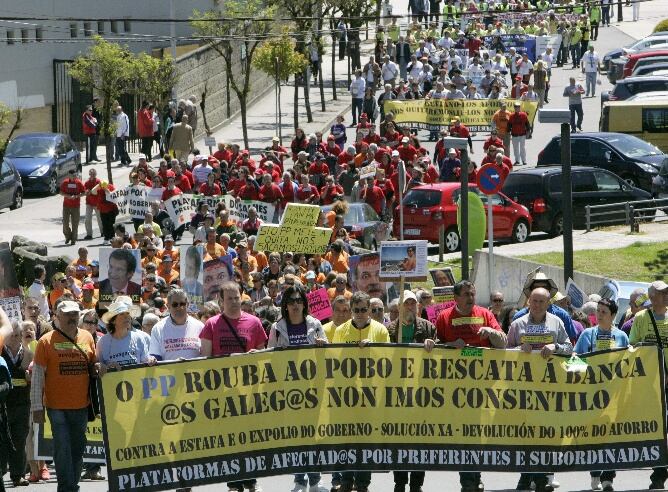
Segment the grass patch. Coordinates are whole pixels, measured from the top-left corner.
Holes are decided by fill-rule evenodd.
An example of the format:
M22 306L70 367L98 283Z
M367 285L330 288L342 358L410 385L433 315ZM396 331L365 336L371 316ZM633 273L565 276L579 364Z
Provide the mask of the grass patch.
M616 249L594 250L574 251L574 269L581 272L605 276L613 279L622 280L651 282L655 280L665 278L668 273L668 242L654 243L641 243L637 242L627 247ZM553 252L533 255L524 256L520 258L540 263L563 267L563 252Z

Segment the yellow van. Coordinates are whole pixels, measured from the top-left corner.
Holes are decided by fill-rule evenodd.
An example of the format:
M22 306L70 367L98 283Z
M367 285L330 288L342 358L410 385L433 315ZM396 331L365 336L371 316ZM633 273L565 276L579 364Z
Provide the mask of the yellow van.
M668 98L650 99L635 101L613 101L604 103L601 112L599 127L600 131L607 132L619 132L633 135L655 145L664 152L668 153Z

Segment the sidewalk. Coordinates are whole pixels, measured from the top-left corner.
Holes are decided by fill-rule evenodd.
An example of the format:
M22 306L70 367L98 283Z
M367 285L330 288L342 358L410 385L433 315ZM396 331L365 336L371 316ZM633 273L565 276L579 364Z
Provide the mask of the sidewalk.
M339 61L337 51L335 67L338 99L334 101L332 90L331 41L325 48L325 52L322 57L322 65L326 111L321 111L321 100L319 86L311 84L309 94L313 121L308 123L304 105L303 86L299 90L299 124L306 134L329 130L337 115L348 112L351 106L351 100L347 87L347 59ZM275 107L275 90L268 91L250 106L247 113L247 125L249 137L249 148L252 154L271 145L272 137L278 136ZM282 145L288 148L294 135L293 113L294 109L294 84L291 79L290 83L281 86L282 134ZM240 112L226 124L213 133L217 143L238 143L243 146L243 135L241 129L241 117ZM370 30L370 40L362 43L362 61L373 49L373 34ZM204 153L206 147L202 138L195 145Z
M655 26L662 20L668 18L668 0L652 0L650 1L644 1L640 3L640 13L638 21L632 21L633 18L632 7L623 6L623 17L624 21L620 23L616 22L617 16L617 5L615 4L611 11L611 25L613 25L626 34L635 39L641 39L651 34Z

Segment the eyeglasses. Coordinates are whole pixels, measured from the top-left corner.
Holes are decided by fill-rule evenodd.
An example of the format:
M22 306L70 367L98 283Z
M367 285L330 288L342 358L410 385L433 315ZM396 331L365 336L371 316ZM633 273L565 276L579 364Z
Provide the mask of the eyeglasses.
M187 306L187 302L173 302L175 303L171 303L171 307L174 308L178 308L185 307Z
M354 308L352 309L353 313L359 314L360 313L364 313L368 312L369 308L365 307L363 308Z
M96 325L98 323L97 320L84 320L83 323L86 324Z
M303 299L301 298L289 298L287 301L288 306L289 305L298 304L303 304Z
M39 306L26 306L26 309L31 310L39 310Z
M493 302L497 303L498 302L500 303L503 302L505 301L503 299L493 299Z
M371 311L373 313L380 313L384 312L384 308L380 307L376 307L378 308L372 308Z
M344 284L347 282L344 280L336 280L336 283L340 284Z

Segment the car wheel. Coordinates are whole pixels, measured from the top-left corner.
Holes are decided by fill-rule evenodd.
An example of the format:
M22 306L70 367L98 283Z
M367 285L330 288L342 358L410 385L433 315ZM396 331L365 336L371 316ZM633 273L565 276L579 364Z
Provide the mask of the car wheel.
M56 195L58 192L58 181L57 174L54 172L50 177L48 183L48 193L51 195Z
M22 190L18 189L17 189L15 193L13 203L10 207L10 210L15 210L21 208L23 203L23 194Z
M457 228L451 226L445 233L444 240L446 252L454 252L458 250L460 245L460 237Z
M528 239L530 232L528 222L523 219L519 219L515 224L513 228L512 235L512 241L516 243L524 243Z
M637 178L627 174L621 176L624 181L629 185L633 187L638 188L640 187Z
M550 230L550 236L555 237L559 236L563 234L564 227L563 222L563 216L559 213L553 220Z

